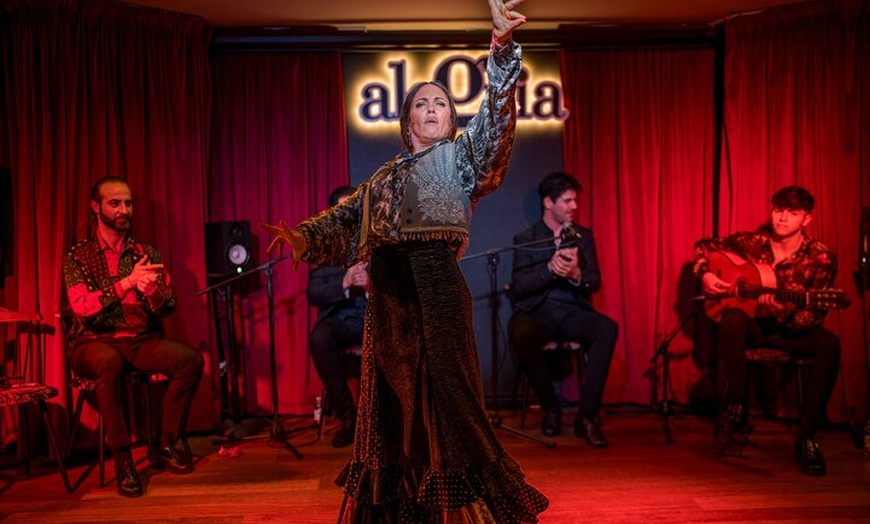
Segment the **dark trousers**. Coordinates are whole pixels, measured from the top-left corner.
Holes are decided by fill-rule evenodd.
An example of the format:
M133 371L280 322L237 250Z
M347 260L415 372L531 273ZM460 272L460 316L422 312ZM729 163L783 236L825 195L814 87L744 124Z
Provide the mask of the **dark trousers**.
M170 377L162 412L161 430L177 438L183 432L191 402L203 372L204 359L200 353L183 344L155 336L93 341L87 340L78 342L69 353L69 361L75 374L84 378L94 379L96 383L96 400L104 421L109 446L114 449L130 446L130 438L125 423L121 399L122 378L125 372L132 369L158 372Z
M841 349L839 337L820 325L798 333L786 331L770 319L755 320L741 310L729 309L724 312L718 328L718 347L720 364L723 368L728 385L729 399L743 401L747 398L747 368L745 351L752 348L767 347L783 350L800 357L808 357L812 359L807 393L800 422L800 435L806 437L812 437L823 418L838 375Z
M587 361L578 411L578 416L593 416L597 414L603 395L616 341L618 337L618 326L616 322L600 313L567 303L546 302L530 312L519 311L511 319L509 326L510 339L517 353L520 366L528 378L544 410L556 409L560 403L554 389L552 376L541 348L547 343L556 340L580 342L587 351Z
M343 420L354 415L356 410L350 390L347 383L348 374L342 360L342 351L362 342L363 323L362 319L354 318L343 319L333 316L322 319L317 322L309 335L309 350L316 370L324 385L329 404L333 409L338 417Z

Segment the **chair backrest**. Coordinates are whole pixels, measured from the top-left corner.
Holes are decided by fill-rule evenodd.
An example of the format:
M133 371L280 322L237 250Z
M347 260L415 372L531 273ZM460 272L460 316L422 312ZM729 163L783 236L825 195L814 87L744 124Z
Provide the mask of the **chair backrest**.
M42 316L38 313L19 312L0 307L0 325L4 326L2 341L4 350L0 356L0 374L0 383L20 383L31 378L28 374L32 351L41 349L41 335L40 331ZM9 328L15 328L12 350L11 352L4 351L6 344L9 339ZM27 342L22 351L20 340L23 330L26 334ZM8 369L8 363L12 364L11 369Z

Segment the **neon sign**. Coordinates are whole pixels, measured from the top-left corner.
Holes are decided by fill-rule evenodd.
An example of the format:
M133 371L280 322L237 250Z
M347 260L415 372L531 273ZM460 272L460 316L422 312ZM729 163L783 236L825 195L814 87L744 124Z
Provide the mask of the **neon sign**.
M485 66L487 53L476 54L451 52L431 52L383 53L375 55L374 62L379 64L375 69L381 73L372 74L370 68L359 78L348 78L347 106L350 124L365 132L396 131L400 110L406 93L416 82L434 79L444 84L454 98L461 128L476 113L486 88ZM518 126L560 126L568 114L555 64L532 60L525 55L523 69L516 90Z

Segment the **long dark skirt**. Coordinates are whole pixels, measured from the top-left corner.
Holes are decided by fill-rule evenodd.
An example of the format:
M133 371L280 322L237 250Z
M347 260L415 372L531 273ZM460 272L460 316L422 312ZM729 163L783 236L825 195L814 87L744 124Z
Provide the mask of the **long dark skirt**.
M422 242L374 249L370 268L371 278L363 348L359 416L353 457L335 481L349 497L344 523L478 523L516 524L538 522L537 515L548 507L547 498L525 482L518 464L500 446L483 407L483 393L473 331L470 294L454 256L444 242Z

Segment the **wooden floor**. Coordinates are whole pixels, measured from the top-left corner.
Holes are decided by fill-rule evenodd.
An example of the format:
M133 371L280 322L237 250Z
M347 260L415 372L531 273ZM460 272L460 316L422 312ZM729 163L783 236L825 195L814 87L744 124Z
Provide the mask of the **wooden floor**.
M717 455L709 419L687 416L671 418L675 443L664 443L661 416L617 414L606 417L603 425L612 447L596 451L570 434L557 437L554 450L499 430L504 447L520 462L531 483L550 498L550 507L541 517L540 523L561 524L587 523L862 522L870 523L870 458L843 432L826 432L818 438L828 461L828 475L814 479L801 474L792 458L792 435L782 422L759 420L744 459ZM49 465L36 465L32 476L19 476L14 469L0 470L0 519L4 522L92 522L253 523L286 522L302 524L335 522L342 495L331 482L351 452L348 448L339 451L328 446L331 434L316 442L313 430L296 431L291 440L305 456L300 461L280 444L271 445L264 440L242 443L238 458L222 456L208 435L192 439L194 452L201 455L195 474L176 476L141 467L147 490L143 498L130 500L119 497L112 486L99 488L94 470L71 496L64 492L59 477ZM539 437L538 416L530 416L529 432ZM70 471L75 481L87 468L79 465ZM506 412L505 426L516 424L518 418Z

